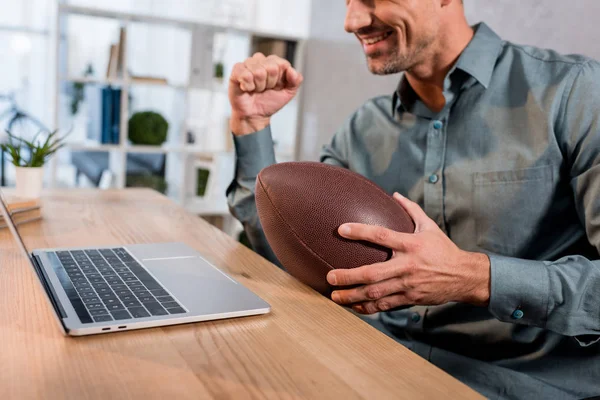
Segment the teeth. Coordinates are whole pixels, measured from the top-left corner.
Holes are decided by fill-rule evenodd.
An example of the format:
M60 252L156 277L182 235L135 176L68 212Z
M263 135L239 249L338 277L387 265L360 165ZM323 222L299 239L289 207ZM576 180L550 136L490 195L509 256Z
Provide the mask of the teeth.
M371 45L376 43L385 39L391 35L392 34L388 32L380 36L368 39L364 39L363 42L368 45Z

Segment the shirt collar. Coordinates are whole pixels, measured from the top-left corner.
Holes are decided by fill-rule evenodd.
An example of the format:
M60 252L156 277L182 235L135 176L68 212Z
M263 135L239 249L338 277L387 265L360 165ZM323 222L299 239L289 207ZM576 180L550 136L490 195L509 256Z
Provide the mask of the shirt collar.
M492 77L496 62L503 45L502 39L484 22L474 26L475 33L471 41L463 51L455 65L448 74L451 75L456 69L460 69L477 80L481 85L487 89L490 83ZM393 115L401 104L403 93L401 92L406 78L403 73L400 82L393 96L392 107L392 113Z

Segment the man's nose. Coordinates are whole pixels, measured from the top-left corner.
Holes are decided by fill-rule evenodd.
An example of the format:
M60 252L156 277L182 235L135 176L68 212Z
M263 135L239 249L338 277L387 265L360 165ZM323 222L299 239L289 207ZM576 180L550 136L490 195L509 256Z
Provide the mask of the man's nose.
M349 0L347 4L347 12L345 22L345 30L350 33L354 33L358 31L362 28L370 26L372 22L372 14L373 8L370 4L374 1L370 0Z

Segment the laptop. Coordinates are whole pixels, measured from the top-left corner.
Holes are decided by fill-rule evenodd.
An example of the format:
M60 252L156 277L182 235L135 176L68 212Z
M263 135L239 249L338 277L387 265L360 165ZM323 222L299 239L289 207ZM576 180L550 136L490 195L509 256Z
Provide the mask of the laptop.
M0 211L18 244L28 257L40 280L65 335L78 336L230 318L263 314L270 312L270 305L206 260L201 254L183 243L160 243L125 245L91 248L38 249L28 252L9 212L5 198L0 190Z

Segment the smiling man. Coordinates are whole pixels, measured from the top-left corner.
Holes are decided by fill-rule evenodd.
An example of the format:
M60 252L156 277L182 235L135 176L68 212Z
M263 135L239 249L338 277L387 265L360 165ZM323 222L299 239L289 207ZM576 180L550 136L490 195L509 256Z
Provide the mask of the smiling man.
M327 278L333 286L356 288L335 290L331 299L364 314L379 313L380 322L372 323L420 355L490 398L580 398L600 394L600 87L600 64L581 56L569 56L503 41L485 24L469 27L460 0L347 0L346 30L358 37L372 74L404 73L394 94L369 100L348 119L323 151L320 161L354 170L370 179L396 198L416 222L416 232L409 235L350 222L338 230L347 239L372 241L395 250L392 258L382 265L331 271ZM275 162L269 118L295 97L303 78L285 59L257 54L234 67L229 90L237 156L236 176L228 191L232 211L243 224L256 251L276 262L261 230L254 201L254 183L259 170Z

